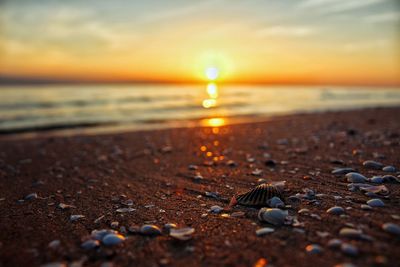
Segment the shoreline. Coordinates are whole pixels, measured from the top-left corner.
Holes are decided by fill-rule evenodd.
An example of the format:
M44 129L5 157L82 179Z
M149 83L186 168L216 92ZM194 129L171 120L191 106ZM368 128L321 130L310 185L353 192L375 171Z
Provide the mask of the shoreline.
M345 175L332 175L333 168L350 167L368 177L388 174L379 170L366 168L362 163L366 160L374 160L400 168L400 132L399 107L287 115L272 117L266 121L210 127L175 128L100 134L84 134L57 136L42 134L32 138L12 140L0 137L0 204L1 212L0 235L0 266L40 266L48 263L75 264L86 266L99 266L110 262L117 266L253 266L263 258L273 266L332 266L343 263L352 263L356 266L396 266L400 260L397 250L400 244L400 238L381 229L385 222L400 224L400 184L384 183L391 194L380 197L386 205L365 210L360 207L371 198L357 191L349 191ZM275 226L257 220L257 209L236 205L232 210L215 213L209 211L216 205L224 207L233 195L247 191L261 182L285 181L284 200L290 216L297 218L298 224ZM129 230L145 224L153 224L161 228L165 223L173 223L181 227L193 227L195 231L191 239L186 241L175 240L166 234L155 236L141 235ZM114 228L127 239L118 245L85 250L81 246L93 230ZM328 246L329 241L336 238L355 247L358 252L352 256ZM344 227L358 229L371 238L367 240L341 236L339 232ZM305 187L315 192L316 198L289 202L289 196L303 193ZM334 205L344 207L344 216L337 216L325 212ZM273 232L263 236L256 236L256 230L265 227L274 228ZM317 244L323 249L317 255L308 252L305 247ZM71 215L85 215L72 223ZM127 207L135 209L128 212L117 211ZM60 203L73 206L65 209L59 207ZM37 198L23 199L36 192ZM396 171L392 175L398 177L400 173ZM298 212L307 208L307 213Z
M285 112L267 115L259 114L251 114L231 116L226 116L204 117L191 119L173 120L152 120L134 123L89 123L53 125L48 125L25 128L17 129L6 129L0 130L0 140L29 139L43 137L90 135L103 135L133 132L144 132L158 130L164 130L180 128L211 127L213 126L207 121L211 119L224 119L223 124L216 127L240 124L247 124L265 122L272 120L284 119L293 116L297 116L317 114L358 111L362 110L397 109L399 105L389 105L386 106L346 108L339 108L325 109L310 111L305 111Z

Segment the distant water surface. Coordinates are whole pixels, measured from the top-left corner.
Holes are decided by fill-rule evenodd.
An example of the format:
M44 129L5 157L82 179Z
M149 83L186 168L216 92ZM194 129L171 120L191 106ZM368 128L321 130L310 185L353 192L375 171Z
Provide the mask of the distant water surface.
M0 87L0 133L6 133L79 127L84 128L99 126L126 126L141 129L149 125L157 125L157 127L167 127L172 124L186 126L188 122L206 118L253 117L330 110L353 109L368 107L400 106L400 88L374 88L302 87L264 86L222 86L212 85L209 91L207 86L193 85L87 85L59 86L20 86Z

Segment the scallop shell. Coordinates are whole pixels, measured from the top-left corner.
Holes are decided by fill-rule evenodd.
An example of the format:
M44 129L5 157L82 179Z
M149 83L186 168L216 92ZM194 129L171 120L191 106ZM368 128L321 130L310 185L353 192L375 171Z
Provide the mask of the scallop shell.
M282 200L282 196L281 192L277 186L269 184L262 184L258 186L245 193L238 195L235 197L237 204L248 206L268 206L268 200L274 197L278 197Z

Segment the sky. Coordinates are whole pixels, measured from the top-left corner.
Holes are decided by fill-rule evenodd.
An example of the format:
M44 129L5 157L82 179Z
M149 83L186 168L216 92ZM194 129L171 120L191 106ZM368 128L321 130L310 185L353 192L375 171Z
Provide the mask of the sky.
M200 82L206 80L205 70L211 67L219 70L218 82L235 83L375 85L400 85L400 5L398 0L255 0L251 1L231 0L204 0L200 1L178 0L155 0L139 1L117 0L0 0L0 77L40 77L64 80L113 81Z

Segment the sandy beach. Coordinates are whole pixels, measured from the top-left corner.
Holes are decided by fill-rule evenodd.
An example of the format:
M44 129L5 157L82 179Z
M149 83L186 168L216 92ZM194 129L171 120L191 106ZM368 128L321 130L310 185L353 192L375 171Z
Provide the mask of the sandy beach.
M370 160L400 168L400 107L281 116L269 119L264 122L232 125L217 128L205 127L171 129L103 135L87 135L63 137L39 137L31 139L11 139L7 136L0 138L0 266L40 266L51 263L55 266L333 266L350 262L357 266L400 266L400 237L382 228L385 223L400 224L400 184L394 181L382 183L391 193L377 196L366 195L358 190L349 191L349 182L344 174L332 175L332 169L349 167L367 177L391 175L398 179L399 172L386 172L363 165L363 161ZM278 227L257 219L259 209L237 205L230 210L219 210L213 206L227 207L232 195L245 192L264 182L286 181L283 193L290 220ZM89 240L92 230L113 229L123 236L124 241L115 245L106 245L99 241L93 249L83 249L82 243ZM164 228L165 223L177 224L177 228L190 227L195 230L186 241L170 237ZM157 225L163 233L151 236L137 232L145 224ZM372 198L380 198L384 203L383 207L360 207ZM273 232L258 237L256 230L266 227L273 228ZM341 216L326 212L333 206L343 207ZM358 234L339 234L343 228L355 229ZM339 245L332 245L332 239L340 239Z

